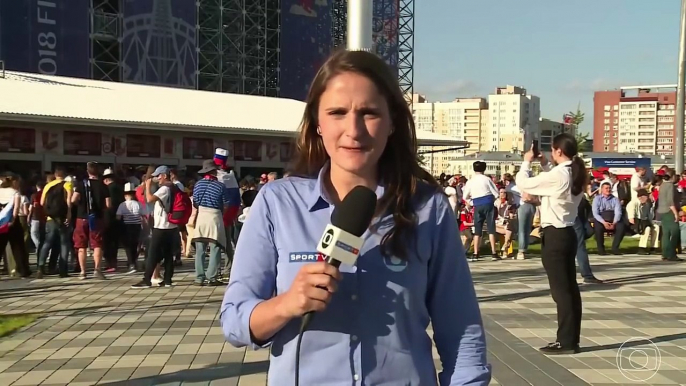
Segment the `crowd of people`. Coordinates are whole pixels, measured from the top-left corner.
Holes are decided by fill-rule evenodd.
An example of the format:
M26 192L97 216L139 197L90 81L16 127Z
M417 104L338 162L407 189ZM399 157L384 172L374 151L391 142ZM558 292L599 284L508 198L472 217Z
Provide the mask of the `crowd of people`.
M586 191L577 211L579 222L577 228L580 241L577 251L577 260L585 281L600 282L591 273L585 241L593 236L599 256L608 254L604 241L608 236L612 238L610 254L622 255L621 244L626 236L640 238L637 253L646 255L660 253L663 260L682 261L676 254L686 247L686 172L681 177L665 165L654 173L644 168L636 168L634 175L621 177L607 171L589 174ZM474 175L469 180L461 175L440 177L459 223L461 236L470 261L476 261L482 259L483 239L487 237L492 260L501 260L505 258L526 259L529 245L540 242L540 198L523 192L518 187L512 174L506 173L501 177L484 175L488 165L481 160L473 163Z
M227 163L228 151L219 147L213 159L205 161L195 178L182 175L177 169L163 165L123 170L92 162L86 163L82 173L69 173L59 166L43 180L28 184L18 175L5 171L0 188L0 249L3 263L1 273L15 277L40 279L50 274L65 278L75 274L83 280L90 276L103 281L108 274L118 272L132 274L143 271L143 278L134 288L172 285L174 268L182 265L182 256L195 260L195 285L224 285L228 277L237 236L260 187L278 177L276 172L261 175L258 180L248 175L238 183L235 175ZM126 265L120 264L118 257L120 248L126 253ZM29 265L29 254L32 249L36 254L36 266ZM87 262L91 257L95 266L92 273L87 272ZM222 255L226 256L225 264L221 265ZM209 264L204 265L209 252Z

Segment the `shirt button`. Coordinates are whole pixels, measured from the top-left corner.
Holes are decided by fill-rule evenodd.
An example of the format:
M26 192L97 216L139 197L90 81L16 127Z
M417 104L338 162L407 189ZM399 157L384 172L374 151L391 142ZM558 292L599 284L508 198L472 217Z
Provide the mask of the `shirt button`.
M354 377L353 377L355 381L358 381L359 380L359 376L358 374L354 374Z
M354 335L351 337L353 341L357 341L358 339L359 338L355 335Z
M354 293L351 297L352 300L357 300L357 295L354 295Z

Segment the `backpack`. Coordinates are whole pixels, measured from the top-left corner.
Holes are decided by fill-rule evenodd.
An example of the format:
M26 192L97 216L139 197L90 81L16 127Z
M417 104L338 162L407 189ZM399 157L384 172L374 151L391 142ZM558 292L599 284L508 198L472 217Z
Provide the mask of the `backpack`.
M65 197L64 181L53 186L46 192L46 196L44 210L46 215L54 219L60 219L65 220L68 212L68 206Z
M189 196L186 192L179 189L179 188L172 184L170 187L171 193L170 198L171 206L171 210L168 211L168 220L169 224L184 225L188 223L191 216L193 206Z

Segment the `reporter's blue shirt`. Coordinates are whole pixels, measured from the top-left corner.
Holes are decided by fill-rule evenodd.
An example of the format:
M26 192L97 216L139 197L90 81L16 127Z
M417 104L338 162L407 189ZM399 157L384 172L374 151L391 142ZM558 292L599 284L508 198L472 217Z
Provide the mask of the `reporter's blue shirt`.
M393 223L390 215L372 222L380 227L376 234L368 231L363 235L365 242L355 267L341 267L342 279L326 311L316 314L302 339L300 384L337 386L364 385L474 385L488 385L491 377L481 316L472 280L459 235L455 216L446 197L437 192L416 203L418 248L408 248L409 261L383 257L380 251L380 241ZM321 180L326 166L316 179L290 177L268 183L260 190L239 238L229 284L222 304L220 318L225 337L232 345L259 348L251 338L248 320L256 304L287 291L302 265L317 261L316 247L333 210ZM294 383L296 343L300 320L295 318L262 347L271 346L269 385L289 385ZM430 322L433 328L433 337L443 368L437 379L432 353L432 343L427 331ZM383 196L383 186L376 189L377 197Z

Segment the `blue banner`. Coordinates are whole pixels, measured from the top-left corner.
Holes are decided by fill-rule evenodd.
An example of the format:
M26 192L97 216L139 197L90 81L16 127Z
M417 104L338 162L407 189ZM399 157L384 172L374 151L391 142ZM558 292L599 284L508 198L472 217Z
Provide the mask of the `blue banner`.
M188 0L126 0L124 4L123 37L123 81L131 83L161 85L195 89L196 85L197 56L196 43L196 2Z
M310 85L319 68L325 61L330 53L332 45L331 24L331 0L282 0L281 4L280 81L280 96L300 100L305 100Z
M26 72L87 78L90 74L90 17L89 12L90 0L0 0L0 60L4 60L6 69Z
M647 157L643 158L592 158L592 167L595 168L639 168L637 167L650 168L651 166L651 159Z

